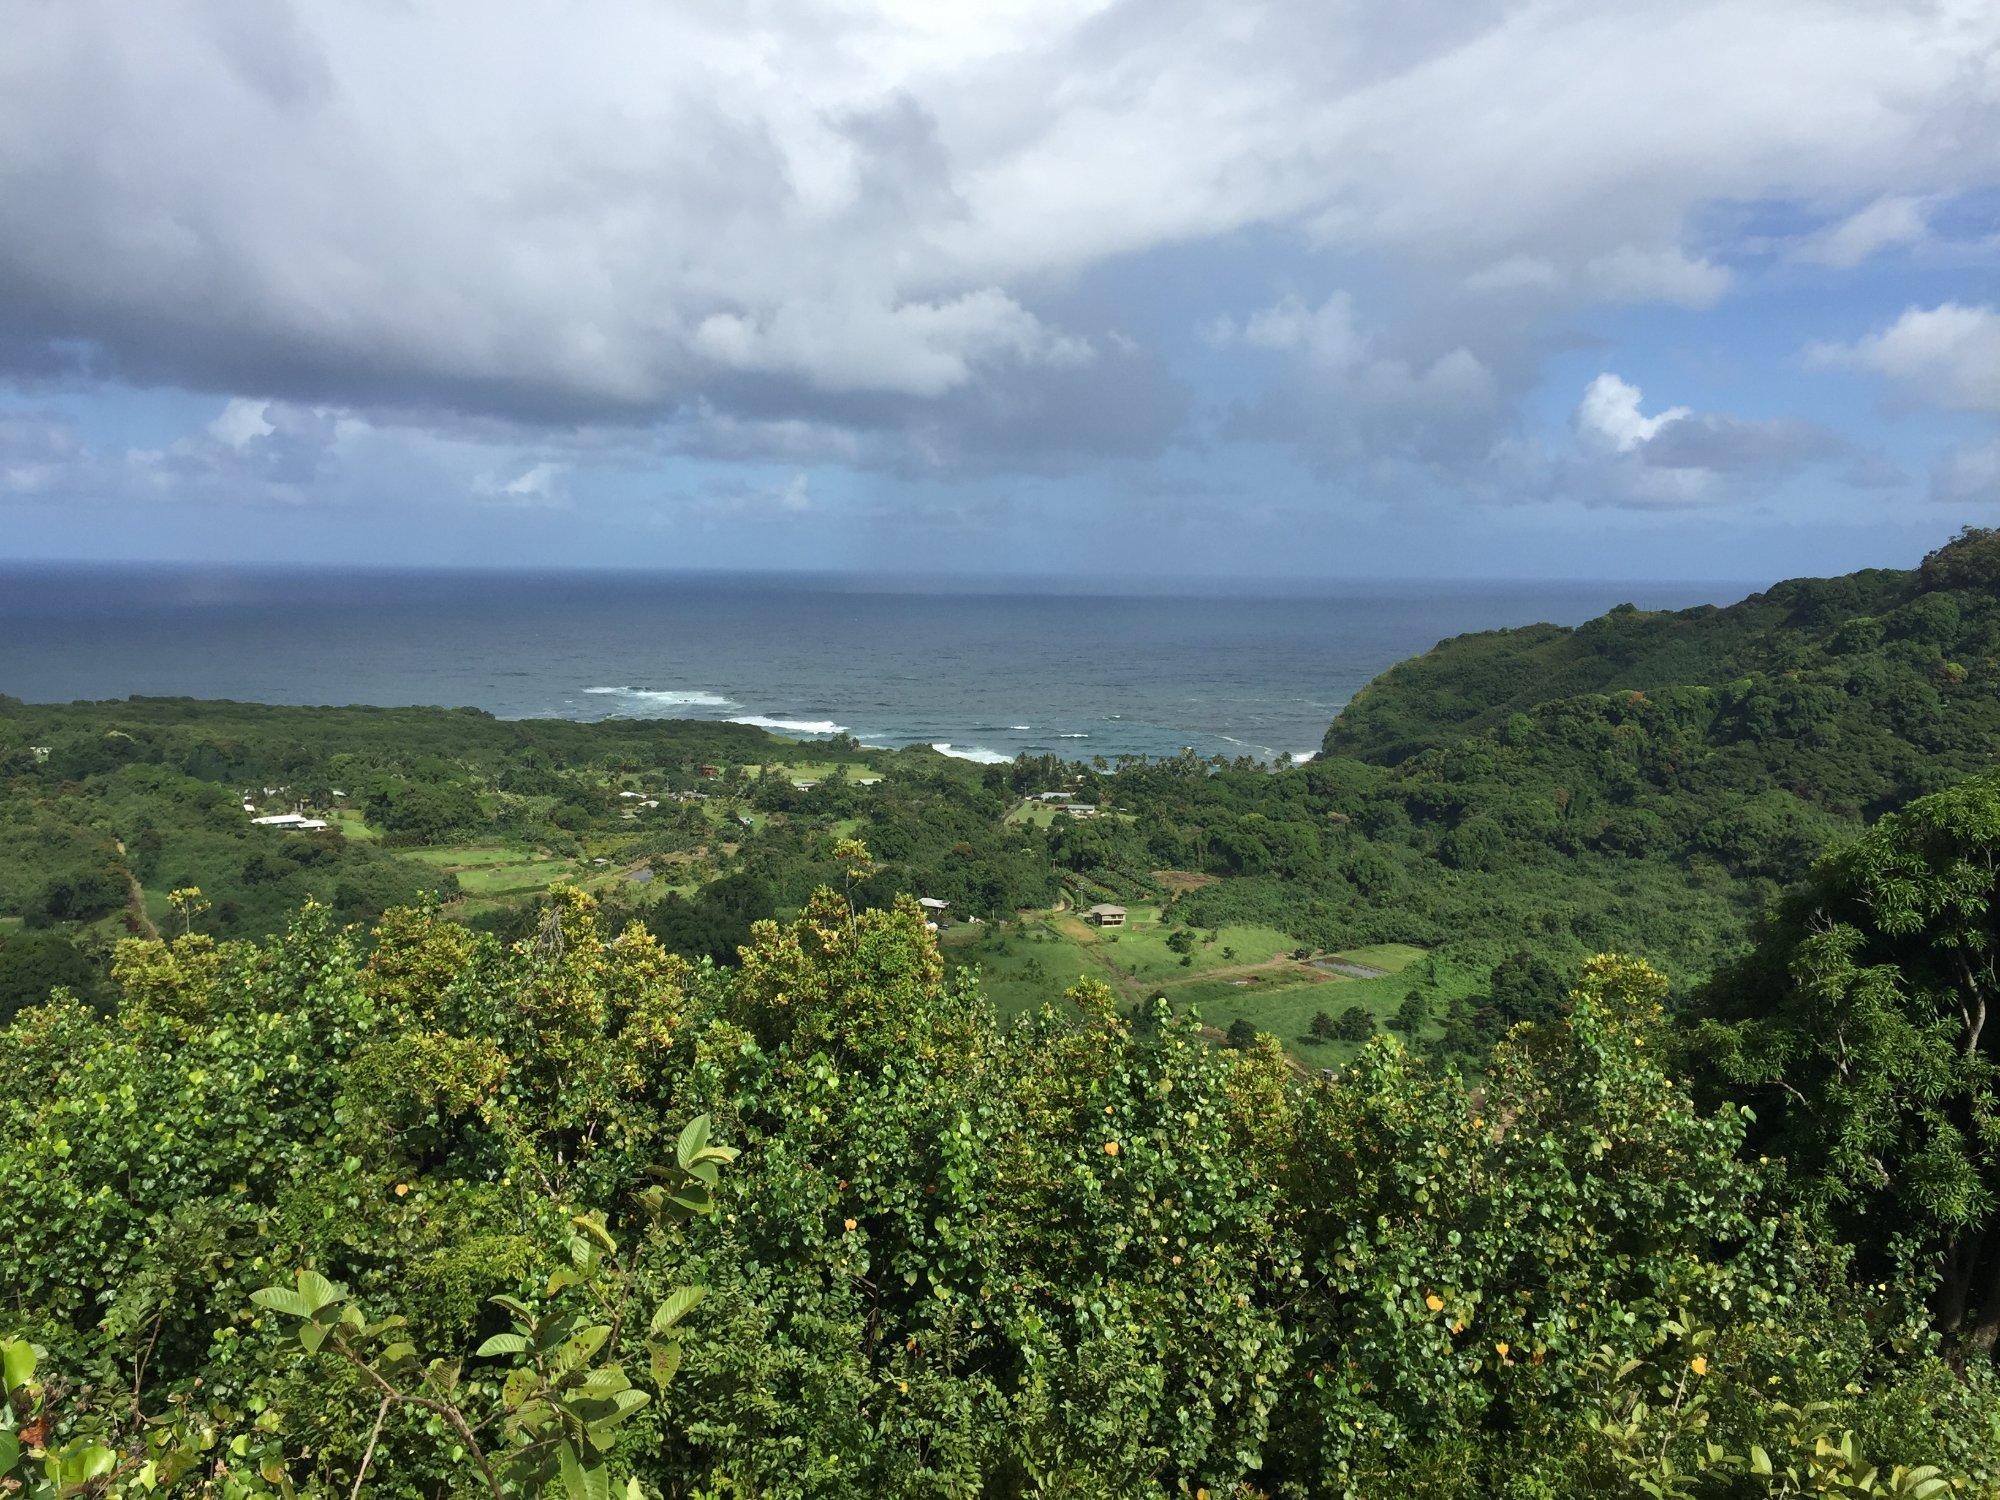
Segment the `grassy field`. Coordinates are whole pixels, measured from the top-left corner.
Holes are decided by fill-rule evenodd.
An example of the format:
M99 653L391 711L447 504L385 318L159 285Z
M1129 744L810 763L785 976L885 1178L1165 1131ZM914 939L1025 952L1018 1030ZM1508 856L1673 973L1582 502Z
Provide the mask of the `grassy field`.
M376 841L381 837L380 831L368 825L360 811L352 808L339 808L332 812L331 819L345 838L361 842Z
M782 763L771 763L766 766L766 773L774 778L796 781L825 781L832 778L837 767L845 765L849 781L858 784L873 784L881 780L880 773L863 764L840 762L805 760L789 760Z
M1268 963L1298 946L1294 937L1270 927L1237 925L1222 926L1213 942L1208 941L1209 931L1162 926L1158 907L1133 906L1124 928L1096 929L1069 914L1053 919L1077 941L1102 944L1107 961L1142 984L1185 981L1218 969L1235 969ZM1185 965L1183 955L1168 947L1168 935L1177 930L1195 931L1196 941Z
M1007 813L1005 821L1040 828L1047 828L1053 821L1058 810L1055 804L1031 800L1016 805ZM1131 821L1135 815L1128 813L1113 811L1098 814Z
M542 890L555 880L579 878L583 872L574 860L501 844L477 846L451 846L410 850L409 857L455 875L463 892L472 897L491 897L507 894Z
M1223 1031L1239 1018L1272 1035L1305 1064L1328 1067L1353 1056L1355 1043L1316 1043L1309 1037L1313 1019L1321 1010L1336 1017L1353 1004L1365 1008L1383 1030L1412 987L1423 987L1437 1012L1450 998L1476 989L1477 977L1445 972L1419 986L1399 973L1425 956L1422 949L1400 944L1362 946L1337 956L1391 972L1381 979L1357 979L1327 972L1290 958L1296 940L1275 929L1251 926L1224 927L1215 944L1197 941L1188 966L1169 947L1155 907L1134 907L1131 926L1099 931L1067 911L1030 916L1018 931L1012 926L948 926L941 939L951 963L979 969L981 986L1003 1022L1058 996L1081 976L1102 979L1129 1003L1163 994L1177 1010L1195 1008L1205 1024Z

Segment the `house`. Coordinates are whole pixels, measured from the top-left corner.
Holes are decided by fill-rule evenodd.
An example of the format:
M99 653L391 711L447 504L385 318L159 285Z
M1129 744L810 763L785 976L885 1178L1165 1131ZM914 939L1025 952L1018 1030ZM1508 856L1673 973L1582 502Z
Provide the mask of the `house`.
M1089 908L1085 915L1087 920L1093 925L1101 928L1108 927L1121 927L1126 924L1127 910L1123 905L1100 903Z
M301 831L312 831L325 830L330 826L327 820L322 819L301 817L292 827Z
M317 820L310 820L300 813L293 812L255 817L252 821L254 825L271 826L295 826ZM322 822L320 826L325 826Z
M722 775L722 769L719 765L704 764L699 767L699 774L704 778L714 779Z
M1066 814L1077 820L1092 818L1098 815L1098 809L1095 805L1070 803L1058 806L1057 812Z
M630 790L621 790L618 795L624 799L637 799L643 796L642 792Z
M932 917L938 917L949 907L950 903L946 901L930 897L918 898L918 904L925 910L926 914Z
M1046 791L1035 795L1035 799L1044 802L1060 802L1068 800L1072 794L1064 791Z

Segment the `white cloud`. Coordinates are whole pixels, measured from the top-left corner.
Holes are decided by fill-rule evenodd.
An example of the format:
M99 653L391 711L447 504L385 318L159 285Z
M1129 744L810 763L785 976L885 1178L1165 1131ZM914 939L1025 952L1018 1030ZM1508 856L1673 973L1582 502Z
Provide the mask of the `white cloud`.
M1972 0L1861 6L1841 0L1483 0L1459 6L1301 0L1003 0L970 8L899 0L761 0L750 9L609 0L481 13L477 67L466 66L464 18L433 7L177 0L136 13L112 0L16 7L0 67L0 376L74 363L79 377L235 397L205 435L266 485L308 487L402 455L400 490L521 501L589 490L589 473L552 474L530 494L506 491L584 427L623 428L634 445L769 466L842 464L943 477L1001 468L1039 474L1198 447L1197 401L1147 329L1202 327L1265 264L1369 291L1290 297L1210 328L1224 343L1275 354L1272 398L1239 425L1310 449L1314 463L1400 484L1410 464L1467 484L1523 421L1546 356L1604 301L1702 308L1758 293L1754 209L1855 213L1793 248L1797 257L1840 268L1918 239L1957 202L2000 186L2000 95L1990 85L2000 8ZM361 412L376 428L351 440L276 421L284 413ZM1945 384L1953 404L1989 411L2000 399L1969 367ZM474 420L508 428L486 448L452 436ZM428 443L397 426L437 423Z
M1817 364L1863 368L1903 383L1914 396L1947 409L2000 414L2000 312L1989 306L1946 303L1930 309L1909 308L1889 327L1850 344L1818 344L1809 349L1809 358Z
M1625 245L1591 260L1585 269L1585 282L1598 297L1615 302L1666 302L1697 309L1712 307L1730 289L1731 272L1706 260L1690 256L1674 245L1647 247Z
M1572 419L1583 446L1601 452L1627 453L1655 438L1664 427L1693 415L1685 406L1671 407L1648 418L1640 411L1641 389L1608 372L1599 374L1586 389Z
M711 314L695 329L692 344L697 351L729 369L800 376L820 389L832 391L880 390L920 397L937 397L970 381L977 366L1003 357L1041 366L1087 364L1094 355L1087 341L1053 331L1004 292L988 287L945 302L904 304L885 311L862 312L852 306L797 303L779 306L764 320L728 313Z
M1351 296L1343 291L1335 291L1315 308L1293 293L1251 314L1239 324L1226 316L1215 320L1206 331L1210 342L1222 347L1235 344L1270 351L1301 351L1317 365L1335 370L1352 368L1368 354L1368 340L1356 327Z
M265 415L269 402L240 397L230 399L222 412L207 426L209 434L232 448L240 449L256 438L269 436L275 429Z
M1906 194L1888 194L1874 200L1848 217L1804 238L1793 250L1795 259L1839 269L1851 269L1887 249L1921 243L1928 236L1928 199Z
M1757 496L1771 483L1838 459L1849 460L1844 480L1855 488L1881 488L1881 466L1832 433L1810 423L1787 419L1750 419L1674 406L1646 416L1641 389L1607 371L1589 382L1572 416L1577 452L1560 468L1560 487L1592 503L1644 508L1687 507Z
M1553 290L1562 284L1563 276L1556 266L1545 258L1528 255L1514 255L1475 270L1464 278L1462 284L1466 290L1477 293L1529 290Z
M541 460L532 464L510 479L489 473L474 478L471 488L475 495L504 504L524 508L562 509L571 503L563 481L570 469L569 464Z

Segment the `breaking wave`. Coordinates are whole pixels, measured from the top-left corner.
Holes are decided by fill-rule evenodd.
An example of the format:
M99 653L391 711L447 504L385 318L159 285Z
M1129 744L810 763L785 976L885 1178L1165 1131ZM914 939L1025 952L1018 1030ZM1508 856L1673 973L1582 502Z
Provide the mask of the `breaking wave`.
M643 689L626 686L599 686L585 689L586 694L624 697L636 702L666 706L691 707L736 707L735 701L723 695L703 690L665 690Z
M949 757L982 764L1007 764L1013 757L981 747L956 748L948 742L933 742L930 747L938 753Z
M729 722L781 733L821 735L834 735L848 732L846 726L831 720L810 720L788 719L755 714L731 716Z

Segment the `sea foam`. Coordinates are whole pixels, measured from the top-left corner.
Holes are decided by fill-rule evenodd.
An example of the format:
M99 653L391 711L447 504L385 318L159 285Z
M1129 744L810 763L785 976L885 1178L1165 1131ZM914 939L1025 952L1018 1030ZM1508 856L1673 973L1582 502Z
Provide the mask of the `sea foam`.
M1007 764L1013 757L981 747L956 748L948 742L933 742L930 747L938 753L949 757L982 764Z
M703 690L667 690L643 689L626 686L599 686L585 689L586 694L626 697L640 702L668 706L703 707L736 707L735 701L723 695Z
M846 726L831 720L806 720L788 719L755 714L729 717L728 722L750 726L781 733L821 735L834 735L848 732Z

